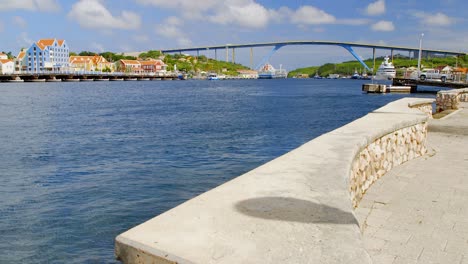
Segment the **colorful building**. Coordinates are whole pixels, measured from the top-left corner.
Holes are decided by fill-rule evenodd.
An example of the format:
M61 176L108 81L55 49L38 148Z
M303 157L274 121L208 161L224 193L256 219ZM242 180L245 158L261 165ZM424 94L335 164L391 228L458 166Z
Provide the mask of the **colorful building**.
M118 70L122 72L141 73L151 73L166 72L167 70L167 66L162 60L156 59L151 59L149 60L119 60L117 63L118 67L117 65Z
M17 59L17 69L21 71L33 72L52 71L69 71L69 48L65 40L49 39L42 39L37 42L32 44L31 47L26 50L21 51L19 55Z
M96 71L103 72L101 71L113 72L115 69L115 64L107 61L103 56L97 55L93 55L95 56L70 56L69 62L71 71Z
M143 72L147 73L166 72L167 70L167 64L165 64L162 60L156 59L149 59L151 60L139 61Z

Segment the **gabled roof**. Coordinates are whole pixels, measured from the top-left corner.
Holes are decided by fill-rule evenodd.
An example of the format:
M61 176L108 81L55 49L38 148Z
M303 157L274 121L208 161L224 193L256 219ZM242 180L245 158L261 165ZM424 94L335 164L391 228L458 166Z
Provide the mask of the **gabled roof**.
M92 62L94 56L70 56L69 61L71 63L87 63Z
M138 62L142 65L165 65L165 63L161 60L148 60L146 61L140 61Z
M53 44L55 40L56 39L40 39L37 43L39 44L37 45L49 46L53 45Z
M43 43L37 42L36 45L42 50L44 50L46 47Z
M19 60L23 59L26 53L23 49L22 52L21 50L17 57L18 61Z
M52 46L56 40L59 46L62 46L65 41L65 40L48 39L41 39L36 43L42 48L40 49L44 49L44 48L48 46ZM45 47L43 48L41 47Z
M104 64L109 63L103 56L97 55L93 55L95 56L70 56L69 60L71 64L72 63L89 63L91 62L95 64Z
M139 61L135 60L122 60L124 59L120 60L123 64L128 65L141 65Z
M0 63L3 64L10 62L13 62L13 60L9 59L0 59Z

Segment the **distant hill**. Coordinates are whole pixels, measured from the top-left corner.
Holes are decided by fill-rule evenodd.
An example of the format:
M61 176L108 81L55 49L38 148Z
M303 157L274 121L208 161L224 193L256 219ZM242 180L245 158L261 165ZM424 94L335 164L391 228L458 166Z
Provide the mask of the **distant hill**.
M330 74L351 75L356 71L359 73L363 72L364 68L358 61L348 61L340 63L329 63L319 66L312 66L293 70L288 73L288 77L291 77L305 75L309 75L309 77L313 77L317 72L319 76L326 77ZM434 68L440 66L447 66L445 65L464 67L468 67L468 56L465 56L458 59L454 57L439 57L424 59L422 59L422 65L427 68ZM417 67L417 59L411 59L405 56L399 55L395 55L393 62L397 70L397 74L402 72L404 68L413 67ZM375 72L385 57L376 58ZM371 69L373 65L373 59L366 59L364 62Z
M119 54L111 52L103 52L99 54L111 62L115 62L121 59L128 59L130 60L139 58L142 59L147 59L151 58L156 59L162 59L167 64L170 71L174 70L174 65L176 65L177 70L186 72L190 74L195 74L201 72L213 72L222 73L226 75L238 75L237 70L250 68L240 64L215 60L202 55L198 57L184 54L162 54L160 51L152 50L145 52L135 52L121 53ZM83 56L96 54L95 52L83 51L77 54L75 53L70 53L70 55L78 55Z

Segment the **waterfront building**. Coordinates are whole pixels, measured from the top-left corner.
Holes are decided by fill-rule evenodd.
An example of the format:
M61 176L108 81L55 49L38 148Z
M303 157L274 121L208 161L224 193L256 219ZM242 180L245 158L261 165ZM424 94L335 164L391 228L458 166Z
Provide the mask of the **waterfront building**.
M140 62L137 60L126 60L122 59L117 62L117 67L118 71L122 72L137 73L141 72L142 71Z
M139 61L139 62L141 66L141 70L146 73L166 72L167 70L167 64L165 64L162 60L158 59L149 59L151 60Z
M34 72L51 71L67 71L69 68L69 48L65 40L49 39L42 39L32 44L28 49L19 52L23 56L18 56L16 68L20 71Z
M0 52L0 60L4 60L8 59L8 56L2 52Z
M131 73L159 73L159 72L163 73L167 72L167 66L163 61L159 59L141 60L128 60L120 59L116 64L117 71Z
M113 72L115 69L115 64L107 61L103 56L97 55L93 55L95 56L70 56L69 63L71 71L96 71L103 72L101 71Z
M240 78L249 79L257 79L258 77L258 72L253 70L248 70L240 69L242 70L237 70L238 73Z
M0 74L10 74L14 73L15 69L15 63L13 60L7 59L0 59Z

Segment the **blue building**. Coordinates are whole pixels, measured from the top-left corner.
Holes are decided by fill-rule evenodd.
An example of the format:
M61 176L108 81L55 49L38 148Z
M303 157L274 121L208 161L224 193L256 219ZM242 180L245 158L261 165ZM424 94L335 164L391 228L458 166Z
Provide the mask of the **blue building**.
M69 71L69 48L65 40L49 39L42 39L37 42L32 44L30 48L26 50L24 50L19 54L23 55L17 57L21 60L18 63L18 70L30 72L57 71Z

